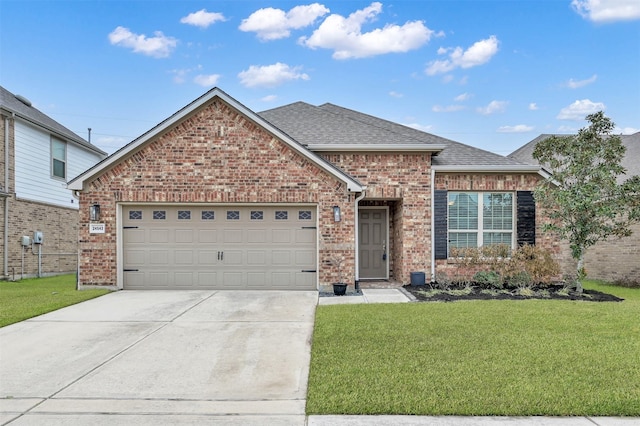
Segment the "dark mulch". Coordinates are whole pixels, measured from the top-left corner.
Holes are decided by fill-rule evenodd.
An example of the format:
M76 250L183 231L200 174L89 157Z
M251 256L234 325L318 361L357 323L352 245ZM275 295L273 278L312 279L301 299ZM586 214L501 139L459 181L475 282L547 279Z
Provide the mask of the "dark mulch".
M438 301L450 302L460 300L516 300L539 299L574 300L597 302L619 302L624 300L613 295L593 290L589 290L585 289L582 293L578 293L573 290L568 290L562 285L553 285L535 286L525 290L517 289L495 289L477 284L470 285L469 287L452 285L446 290L440 290L438 284L429 284L419 286L405 285L404 289L414 295L418 301Z

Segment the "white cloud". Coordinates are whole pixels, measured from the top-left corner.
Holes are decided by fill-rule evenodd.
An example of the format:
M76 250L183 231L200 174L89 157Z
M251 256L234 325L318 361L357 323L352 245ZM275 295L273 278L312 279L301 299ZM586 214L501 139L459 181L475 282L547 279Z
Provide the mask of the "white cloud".
M405 96L401 93L393 91L390 91L388 95L394 98L401 98Z
M572 89L580 88L586 86L595 82L598 76L594 74L593 76L587 79L577 81L571 78L567 83L567 87L571 88Z
M530 132L535 128L532 126L525 125L523 124L518 124L520 125L510 126L503 126L499 127L497 131L500 133L523 133Z
M300 72L301 67L291 67L288 65L279 62L275 64L263 66L250 66L248 70L242 71L238 75L242 84L246 87L273 87L278 86L288 81L301 79L302 80L309 80L310 78L307 74Z
M217 74L211 74L209 75L201 74L194 77L193 81L197 84L204 87L208 87L215 86L220 78L221 76Z
M276 100L277 99L277 95L268 95L260 99L261 101L266 102L272 102Z
M465 69L485 64L498 52L499 41L496 36L492 35L488 39L480 40L464 51L461 47L449 48L442 48L438 49L438 54L449 54L449 59L442 60L438 60L430 62L425 71L427 75L434 75L449 72L457 68L461 68Z
M170 70L169 73L174 75L173 80L175 83L180 84L184 83L186 81L187 77L190 73L194 71L200 70L202 69L202 65L197 65L197 66L193 68L177 69Z
M432 130L433 126L431 125L423 125L416 123L405 123L407 124L403 124L403 125L425 132Z
M177 45L177 39L165 36L161 31L154 32L154 37L148 37L143 34L137 34L133 33L127 28L119 26L108 35L109 40L112 45L120 46L130 48L136 53L141 53L148 56L159 58L168 57Z
M627 127L623 128L616 127L613 133L613 134L617 134L630 135L640 132L640 129L631 127Z
M375 19L382 9L382 3L374 2L370 6L352 13L346 18L337 14L333 14L326 18L310 37L300 37L299 43L312 49L323 48L335 50L332 57L336 59L364 58L384 54L405 52L419 48L429 41L434 32L425 26L422 21L408 21L403 25L387 24L382 28L378 28L362 34L362 25Z
M466 107L462 105L449 105L447 106L435 105L431 108L433 112L454 112L464 110L466 109Z
M458 102L463 102L468 100L473 96L468 93L462 93L454 98L455 101Z
M606 107L603 103L597 102L593 102L587 98L582 100L577 100L567 107L563 108L560 112L556 118L562 120L583 120L588 115L605 109Z
M192 13L180 19L181 23L197 26L197 27L206 28L212 24L219 21L225 21L225 17L222 13L208 12L204 9Z
M529 110L534 111L539 109L538 105L536 104L538 103L530 103L528 107Z
M314 3L309 5L296 6L287 12L283 10L269 7L260 9L252 13L248 18L244 19L239 27L240 30L246 32L255 32L260 40L265 41L273 40L290 37L290 30L302 28L310 25L314 23L316 19L330 12L325 6L318 3Z
M494 113L500 112L504 112L505 109L509 102L503 101L499 101L495 100L490 102L487 106L477 108L477 111L481 114L486 115L490 115Z
M575 11L584 18L592 21L605 23L610 22L635 20L640 19L640 2L637 0L572 0L571 4Z

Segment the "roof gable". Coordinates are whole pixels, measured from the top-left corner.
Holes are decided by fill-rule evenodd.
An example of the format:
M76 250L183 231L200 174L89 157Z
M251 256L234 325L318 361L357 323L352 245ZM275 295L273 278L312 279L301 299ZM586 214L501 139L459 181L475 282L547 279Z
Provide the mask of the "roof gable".
M341 181L345 183L349 191L359 192L363 189L357 181L309 150L285 133L216 87L212 89L172 115L148 131L102 161L69 182L68 187L75 190L82 190L85 184L120 162L137 152L153 140L157 136L161 135L184 120L192 113L217 98L223 101L244 116L283 142L295 151Z

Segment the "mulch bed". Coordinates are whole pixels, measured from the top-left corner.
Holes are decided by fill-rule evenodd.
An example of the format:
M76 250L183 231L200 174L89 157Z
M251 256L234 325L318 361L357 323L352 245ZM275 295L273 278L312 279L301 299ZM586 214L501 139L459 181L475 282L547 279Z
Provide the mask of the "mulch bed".
M578 293L573 290L568 290L562 285L555 285L535 286L525 290L517 289L496 289L476 284L468 286L451 286L446 290L439 290L437 284L428 284L418 286L406 285L402 287L416 297L417 301L450 302L461 300L522 300L535 299L574 300L594 302L619 302L624 300L613 295L593 290L585 289L582 293Z

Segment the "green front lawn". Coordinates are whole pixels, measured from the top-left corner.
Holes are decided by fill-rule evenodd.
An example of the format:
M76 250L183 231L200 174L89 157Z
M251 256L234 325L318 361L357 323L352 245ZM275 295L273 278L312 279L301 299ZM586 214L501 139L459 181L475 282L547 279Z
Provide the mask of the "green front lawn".
M447 303L386 304L318 306L317 310L312 350L307 406L307 414L404 414L427 415L499 415L522 416L542 415L575 416L579 415L640 416L640 289L619 288L591 282L586 287L614 294L627 300L607 303L543 300L505 301L470 301Z
M106 294L108 290L95 289L76 291L76 275L63 275L53 277L29 279L13 282L0 281L0 327L14 323L90 299Z

